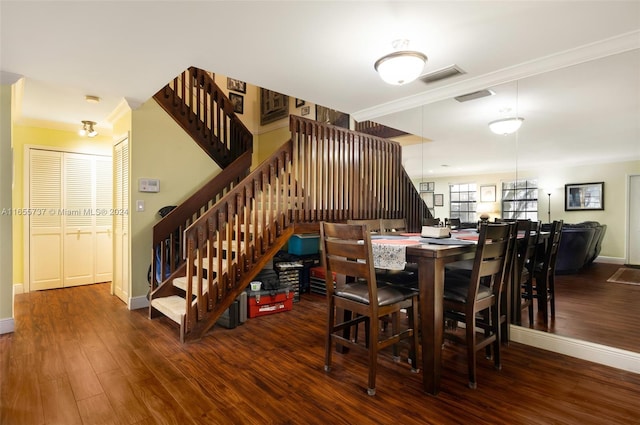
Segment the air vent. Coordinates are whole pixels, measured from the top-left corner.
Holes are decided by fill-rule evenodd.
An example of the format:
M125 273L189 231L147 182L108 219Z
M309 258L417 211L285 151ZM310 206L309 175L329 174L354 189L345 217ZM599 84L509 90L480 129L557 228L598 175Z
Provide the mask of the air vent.
M464 102L489 96L492 96L496 94L493 91L488 89L483 89L485 90L481 90L454 97L458 102Z
M445 68L440 69L424 75L419 78L422 82L429 84L432 83L456 76L461 75L467 73L456 65L452 65Z

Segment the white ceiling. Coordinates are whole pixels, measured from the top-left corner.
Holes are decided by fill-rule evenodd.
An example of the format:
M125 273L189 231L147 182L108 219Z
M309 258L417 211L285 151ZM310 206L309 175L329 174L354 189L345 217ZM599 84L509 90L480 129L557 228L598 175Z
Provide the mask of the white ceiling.
M3 83L15 76L24 76L24 95L20 115L23 120L44 120L75 126L87 118L105 126L107 117L124 98L133 108L149 99L165 83L192 65L349 113L357 120L372 119L432 140L404 148L404 164L411 176L474 173L513 169L516 154L519 168L552 163L550 152L583 163L640 157L640 1L415 1L411 2L219 1L95 1L75 2L0 1L0 67ZM377 58L391 51L392 40L410 38L412 49L423 51L429 58L425 73L455 64L467 71L465 75L428 85L418 81L401 87L384 84L372 67ZM506 106L525 118L517 143L507 143L512 136L491 135L485 123L498 118ZM493 88L498 95L461 104L450 98L484 88ZM102 97L99 105L85 103L85 93Z

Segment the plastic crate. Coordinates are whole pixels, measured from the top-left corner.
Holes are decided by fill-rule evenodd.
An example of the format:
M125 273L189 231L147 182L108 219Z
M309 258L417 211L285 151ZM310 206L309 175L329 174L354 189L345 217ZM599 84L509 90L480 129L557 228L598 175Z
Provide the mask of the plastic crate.
M317 254L319 251L319 234L295 234L291 236L288 242L288 251L290 254L301 255L306 255Z

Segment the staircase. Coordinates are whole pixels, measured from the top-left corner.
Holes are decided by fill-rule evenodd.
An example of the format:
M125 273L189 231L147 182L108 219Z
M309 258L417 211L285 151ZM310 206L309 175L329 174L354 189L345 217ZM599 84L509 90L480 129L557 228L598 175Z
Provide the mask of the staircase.
M162 314L179 324L181 342L200 339L294 233L317 232L321 221L342 221L353 219L406 217L411 231L417 231L429 212L401 165L401 147L395 142L298 117L290 116L291 138L251 173L246 172L250 165L250 152L239 153L234 144L234 136L221 148L212 149L230 162L228 166L201 190L175 209L154 227L154 249L161 253L159 261L153 261L149 314L151 319ZM199 70L192 68L183 80L191 81L195 87L179 89L190 99L197 99L196 91L215 90ZM164 108L185 116L211 117L217 114L193 111L196 101L189 107ZM174 102L172 89L166 87L158 93ZM169 276L158 282L155 278L157 270L169 270ZM218 127L217 123L209 124L203 123L199 126ZM243 134L240 143L245 143L249 136ZM226 101L218 96L218 104L224 105ZM234 122L233 117L224 117L225 121ZM201 132L210 136L212 130Z

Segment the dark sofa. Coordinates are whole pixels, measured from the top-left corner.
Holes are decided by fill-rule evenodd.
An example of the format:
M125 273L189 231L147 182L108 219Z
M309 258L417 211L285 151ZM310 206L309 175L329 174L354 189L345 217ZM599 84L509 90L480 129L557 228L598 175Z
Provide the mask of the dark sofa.
M568 274L575 273L589 265L596 259L600 252L603 239L605 235L607 226L595 221L587 221L582 223L572 224L565 223L563 227L556 265L556 274Z

